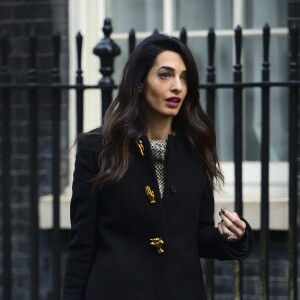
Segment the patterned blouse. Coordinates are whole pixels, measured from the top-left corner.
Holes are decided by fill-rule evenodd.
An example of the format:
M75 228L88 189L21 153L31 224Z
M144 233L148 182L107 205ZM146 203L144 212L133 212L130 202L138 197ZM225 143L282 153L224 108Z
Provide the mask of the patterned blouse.
M161 198L163 197L165 181L166 166L165 164L166 156L167 144L167 140L151 140L150 143L152 154L154 160L154 164L156 172L157 179L159 187Z

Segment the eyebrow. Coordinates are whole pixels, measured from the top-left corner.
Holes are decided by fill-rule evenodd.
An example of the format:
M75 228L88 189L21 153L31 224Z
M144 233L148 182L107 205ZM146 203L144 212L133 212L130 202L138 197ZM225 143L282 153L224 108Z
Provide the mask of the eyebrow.
M170 71L175 71L175 69L174 68L169 66L164 66L164 65L160 67L159 67L158 71L162 69L166 69ZM187 71L186 69L181 72L182 73L183 73Z

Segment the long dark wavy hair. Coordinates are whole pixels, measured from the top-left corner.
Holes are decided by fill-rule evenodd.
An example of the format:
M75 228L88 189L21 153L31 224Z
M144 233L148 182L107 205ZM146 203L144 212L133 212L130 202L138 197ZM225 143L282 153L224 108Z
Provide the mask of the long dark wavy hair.
M197 155L204 164L207 180L211 188L218 186L223 182L223 176L219 165L216 148L216 138L212 123L200 105L198 85L199 81L197 67L194 58L190 51L179 39L162 34L157 33L148 37L138 44L130 56L124 68L123 75L119 84L118 93L116 98L109 107L105 115L102 129L100 132L102 143L98 161L100 170L94 179L93 191L95 192L108 183L112 182L116 182L122 178L126 172L128 168L130 160L130 147L141 134L145 134L147 130L146 118L143 116L142 100L139 94L138 87L146 78L149 71L154 64L156 57L164 51L173 51L179 54L184 61L187 71L187 95L178 114L174 118L172 122L184 130Z

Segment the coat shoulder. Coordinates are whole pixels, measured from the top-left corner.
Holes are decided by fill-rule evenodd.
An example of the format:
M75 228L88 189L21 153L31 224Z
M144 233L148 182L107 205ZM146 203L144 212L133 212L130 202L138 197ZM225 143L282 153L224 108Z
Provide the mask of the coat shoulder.
M93 151L95 152L99 152L101 147L102 141L102 128L100 127L98 128L97 128L87 132L79 134L77 138L77 141L78 149L85 150Z

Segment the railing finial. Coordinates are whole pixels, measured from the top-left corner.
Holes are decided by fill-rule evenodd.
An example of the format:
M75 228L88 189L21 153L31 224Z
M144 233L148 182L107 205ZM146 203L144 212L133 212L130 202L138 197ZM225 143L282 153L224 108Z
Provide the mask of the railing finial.
M262 64L263 70L268 70L270 66L269 59L269 55L270 37L270 28L268 24L269 23L266 23L263 28L263 62Z
M119 46L110 38L112 31L111 19L107 18L104 21L104 25L102 29L105 37L93 48L93 53L100 58L100 73L104 76L100 80L99 84L113 84L114 82L111 76L114 70L113 67L114 61L114 57L120 54L121 50Z
M130 55L133 51L136 45L136 39L135 30L133 29L131 29L129 33L129 53Z
M235 30L235 45L236 61L236 65L240 65L241 61L242 42L242 29L240 25L238 25Z
M102 30L106 38L109 38L111 34L113 29L111 23L111 19L109 18L105 18L103 28L102 26Z
M182 27L180 33L180 39L186 46L187 44L187 31L185 27Z
M76 36L76 40L77 58L77 69L76 73L77 73L76 79L76 83L78 83L82 84L83 83L82 72L83 74L81 63L82 65L82 49L83 37L79 31Z

